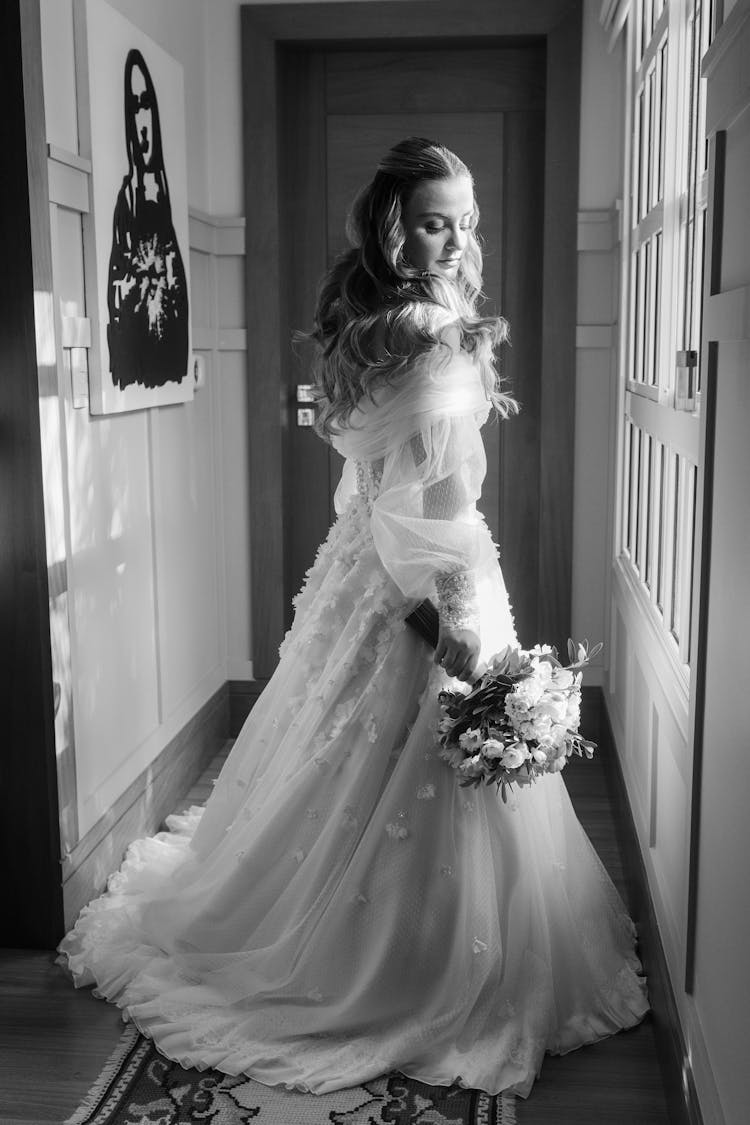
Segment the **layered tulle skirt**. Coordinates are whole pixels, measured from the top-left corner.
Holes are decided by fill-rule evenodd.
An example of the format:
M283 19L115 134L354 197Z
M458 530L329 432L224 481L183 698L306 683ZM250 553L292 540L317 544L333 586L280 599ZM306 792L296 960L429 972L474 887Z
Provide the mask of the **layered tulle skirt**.
M98 994L118 1004L164 1054L186 1065L251 1075L262 1082L326 1093L396 1069L429 1084L451 1084L528 1094L546 1051L562 1053L639 1022L648 1006L630 918L571 807L561 775L547 776L504 806L493 788L463 789L436 752L437 693L447 680L424 643L403 621L410 607L383 569L370 538L366 504L355 498L334 526L297 600L294 624L282 647L280 665L241 731L205 809L170 819L168 832L134 843L105 895L90 904L60 948L77 985L94 984ZM478 576L485 656L515 638L499 565Z

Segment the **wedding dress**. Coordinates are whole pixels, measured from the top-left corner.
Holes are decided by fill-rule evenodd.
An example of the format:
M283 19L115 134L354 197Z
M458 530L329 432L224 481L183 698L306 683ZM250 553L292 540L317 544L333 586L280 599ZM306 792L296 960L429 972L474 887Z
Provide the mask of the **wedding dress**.
M631 919L576 817L560 774L547 776L503 806L494 787L464 790L435 750L439 690L451 681L403 618L448 575L463 574L469 593L463 603L447 600L442 611L479 628L484 659L515 639L512 616L491 536L475 508L486 466L479 428L489 412L477 371L466 355L456 354L445 365L427 358L404 379L364 400L335 444L347 459L336 497L337 518L297 598L293 625L282 645L278 668L241 730L207 806L170 819L170 831L133 844L105 894L88 906L60 948L77 985L95 984L97 994L116 1002L164 1054L184 1065L250 1075L264 1083L324 1093L398 1070L424 1082L528 1095L546 1052L562 1053L638 1023L648 1008Z

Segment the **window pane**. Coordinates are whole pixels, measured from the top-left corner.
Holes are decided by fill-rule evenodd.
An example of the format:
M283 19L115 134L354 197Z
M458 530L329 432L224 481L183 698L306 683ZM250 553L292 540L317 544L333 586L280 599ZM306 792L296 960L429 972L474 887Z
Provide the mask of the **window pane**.
M657 169L659 140L658 135L658 107L656 93L656 76L655 67L651 66L646 81L649 118L648 139L648 148L644 155L647 169L646 212L650 211L656 201L656 196L658 185Z
M641 197L641 180L643 174L641 152L642 147L641 142L643 130L644 97L642 88L636 97L635 126L633 149L633 169L632 206L634 218L636 223L643 217L640 203Z
M631 492L632 504L631 527L631 557L637 569L639 553L639 517L641 509L641 466L642 432L639 427L634 427L634 438L633 457L631 467Z
M661 232L657 232L653 245L652 279L651 290L650 313L653 325L651 354L650 359L650 383L655 386L659 381L659 350L660 338L659 334L661 303L661 258L662 236Z
M641 449L640 496L639 511L639 533L637 549L636 566L641 578L645 581L647 576L649 541L649 525L651 502L651 450L652 442L651 437L645 430L642 434Z
M656 580L656 601L657 607L663 615L664 601L664 532L667 515L665 502L666 494L666 472L667 466L665 446L659 442L659 455L658 464L659 486L657 528L657 542L655 550Z
M621 517L622 521L621 534L621 547L626 553L629 549L629 536L628 532L629 524L630 488L630 469L632 434L632 425L626 418L625 422L623 448L622 493L622 500Z
M663 199L664 191L664 147L666 142L665 133L665 119L667 88L667 63L668 43L666 39L659 51L657 66L658 70L659 92L659 130L657 186L658 199Z
M675 455L674 466L673 489L671 499L673 517L672 522L672 531L673 551L671 583L672 587L670 606L670 629L675 639L679 644L680 634L679 610L681 566L680 517L682 477L680 466L681 460L679 455Z
M641 169L640 174L640 186L639 217L643 218L648 212L649 207L651 131L650 127L651 121L651 89L648 79L644 85L643 96L642 124L640 154Z
M641 248L641 284L639 296L641 328L639 343L637 378L642 382L646 381L646 364L649 353L650 326L648 313L649 308L650 270L650 243L646 242Z

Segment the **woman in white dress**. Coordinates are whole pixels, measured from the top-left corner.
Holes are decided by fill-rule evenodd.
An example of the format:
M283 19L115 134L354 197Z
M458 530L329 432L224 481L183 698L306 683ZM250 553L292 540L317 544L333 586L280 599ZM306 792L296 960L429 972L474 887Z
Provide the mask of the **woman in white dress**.
M515 406L499 387L492 354L506 326L476 313L482 274L472 179L463 162L438 144L412 137L391 149L353 206L349 232L352 247L331 270L321 289L313 337L319 348L320 428L347 459L336 497L337 518L307 577L276 671L241 731L205 809L171 819L169 832L134 844L105 894L90 905L60 947L77 985L94 984L173 1060L317 1093L355 1085L394 1069L427 1083L528 1094L547 1051L559 1054L638 1023L648 1008L631 919L575 815L560 775L548 775L520 794L515 808L501 804L494 787L464 790L436 752L437 692L455 677L469 681L479 661L516 639L494 544L475 507L486 467L479 429L493 408L505 417ZM404 619L428 595L439 605L441 638L434 654Z

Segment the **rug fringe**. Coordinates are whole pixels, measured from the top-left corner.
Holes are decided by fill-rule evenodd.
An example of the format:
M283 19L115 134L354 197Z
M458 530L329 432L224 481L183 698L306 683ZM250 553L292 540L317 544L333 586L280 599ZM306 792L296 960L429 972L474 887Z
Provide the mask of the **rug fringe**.
M516 1114L516 1097L513 1095L502 1094L500 1101L500 1115L498 1125L516 1125L517 1121Z
M97 1106L113 1079L117 1074L127 1054L131 1051L138 1039L140 1034L136 1026L130 1023L124 1030L116 1047L108 1059L99 1075L82 1102L70 1117L62 1125L85 1125L92 1112Z

